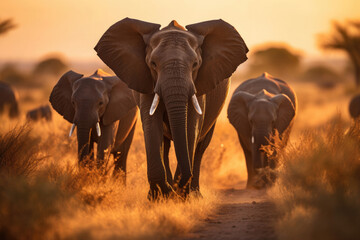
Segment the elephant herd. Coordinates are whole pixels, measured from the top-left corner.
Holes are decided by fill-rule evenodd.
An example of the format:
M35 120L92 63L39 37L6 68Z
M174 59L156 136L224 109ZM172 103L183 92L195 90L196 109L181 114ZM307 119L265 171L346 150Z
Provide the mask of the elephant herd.
M97 54L105 64L111 68L117 76L112 76L100 70L86 77L71 70L62 76L52 90L50 100L52 107L68 121L73 124L70 131L70 137L76 127L77 131L79 165L84 166L92 162L99 168L103 167L108 153L113 155L115 160L114 174L123 176L122 181L126 181L126 160L133 137L139 110L144 135L147 163L147 176L150 187L148 199L156 199L160 196L179 196L185 199L191 191L196 195L201 196L199 183L200 169L202 157L211 140L217 119L224 105L230 83L229 79L240 64L246 61L248 49L243 39L234 27L222 20L214 20L189 25L184 28L175 21L160 30L160 25L129 18L125 18L111 26L102 36L95 47ZM259 77L245 81L235 90L228 107L228 119L238 133L239 140L245 155L248 177L247 187L257 187L256 180L258 172L263 168L276 168L276 162L264 152L263 146L268 145L272 135L277 131L284 147L288 139L297 109L296 94L287 83L265 73ZM174 175L169 168L169 156L170 140L174 143L177 165ZM359 98L352 108L351 113L359 115ZM97 156L92 155L95 141L97 145Z
M18 96L17 91L13 89L10 85L2 82L0 82L0 114L6 112L10 118L15 118L19 117L20 114L18 100ZM52 119L52 114L51 109L49 105L43 105L28 111L26 115L27 120L32 121L37 121L41 119L45 119L47 121L51 121Z

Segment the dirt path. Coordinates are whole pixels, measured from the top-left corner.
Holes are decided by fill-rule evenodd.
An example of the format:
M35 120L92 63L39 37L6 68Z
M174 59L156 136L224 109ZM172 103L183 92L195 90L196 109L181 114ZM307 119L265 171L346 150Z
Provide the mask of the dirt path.
M217 211L206 219L203 222L197 230L192 232L181 238L182 240L199 239L236 239L253 240L257 239L265 240L276 239L276 237L273 224L275 223L277 216L276 210L274 204L269 201L265 191L249 190L238 190L230 189L220 191L221 199L221 203Z

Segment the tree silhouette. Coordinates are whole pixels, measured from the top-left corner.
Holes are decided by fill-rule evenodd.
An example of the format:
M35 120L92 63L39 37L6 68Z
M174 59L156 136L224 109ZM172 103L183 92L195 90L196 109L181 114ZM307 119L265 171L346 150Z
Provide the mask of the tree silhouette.
M356 86L360 88L360 21L348 21L347 23L343 24L336 22L333 23L333 27L334 29L333 33L327 36L321 36L320 41L320 46L324 49L328 49L345 51L353 64L355 75Z
M4 20L0 20L0 35L2 35L9 31L10 30L16 27L17 26L13 23L12 19L8 19Z

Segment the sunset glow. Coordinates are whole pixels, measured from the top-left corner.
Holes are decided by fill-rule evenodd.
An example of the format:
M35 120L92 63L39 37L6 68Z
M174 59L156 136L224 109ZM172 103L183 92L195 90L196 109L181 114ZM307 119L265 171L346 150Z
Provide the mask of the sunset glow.
M172 20L177 20L180 25L184 25L207 20L221 18L235 26L247 43L250 49L258 44L266 42L284 42L310 55L318 55L322 54L318 49L316 43L317 34L330 31L330 21L360 18L360 2L356 0L315 0L294 1L278 0L266 0L250 1L227 0L221 1L206 0L194 1L189 0L181 1L167 1L163 0L153 1L138 0L134 1L117 1L113 0L99 1L72 1L68 0L60 1L54 1L36 0L32 1L22 0L0 1L1 19L12 18L18 27L0 38L0 60L37 60L46 54L58 51L71 60L96 60L97 58L93 48L104 31L115 22L125 17L135 18L160 24L165 27Z

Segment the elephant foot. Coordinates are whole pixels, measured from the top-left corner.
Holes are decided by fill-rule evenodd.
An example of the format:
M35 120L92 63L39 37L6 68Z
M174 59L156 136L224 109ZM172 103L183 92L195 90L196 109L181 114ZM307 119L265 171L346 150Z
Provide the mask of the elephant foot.
M268 168L258 169L256 175L251 178L248 179L247 185L247 189L262 189L267 188L273 186L274 183L276 179L276 175L275 171L267 167Z
M199 188L191 188L190 196L197 199L203 199L203 195L201 193Z
M147 197L149 201L154 201L170 199L179 199L183 200L183 198L167 183L163 183L165 184L150 184L150 189L148 193L148 197Z
M119 182L122 186L126 186L126 173L124 171L120 170L114 170L112 175L113 179L114 179Z

